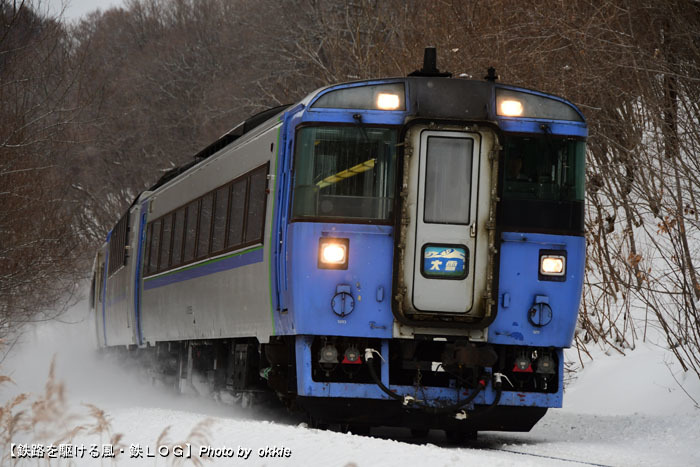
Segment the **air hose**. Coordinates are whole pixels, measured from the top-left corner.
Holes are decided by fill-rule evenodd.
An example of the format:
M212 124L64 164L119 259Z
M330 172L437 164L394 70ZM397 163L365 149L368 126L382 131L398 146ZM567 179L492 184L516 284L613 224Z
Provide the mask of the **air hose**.
M388 395L394 399L401 401L404 405L408 405L409 401L408 399L393 392L383 384L381 380L377 375L374 368L370 361L373 360L373 353L377 353L381 359L381 354L373 349L367 348L365 351L365 362L368 368L370 375L374 381L380 388L384 392Z
M401 401L404 406L414 405L426 411L436 414L444 414L457 412L474 400L479 393L486 387L486 380L480 379L477 387L467 398L452 405L443 407L432 407L424 403L420 403L413 397L409 395L402 396L397 394L384 385L376 373L372 361L375 353L381 358L381 354L377 351L368 347L365 351L365 363L372 379L382 391L392 398ZM495 397L491 404L478 410L471 412L470 415L481 415L489 411L499 403L502 393L502 379L503 375L495 372L493 386L496 392ZM457 418L466 418L466 414L462 409L462 417Z
M470 412L468 414L462 410L456 414L455 418L460 419L465 419L469 417L481 416L491 411L500 401L502 394L502 378L506 376L500 373L493 373L494 379L493 386L496 393L493 401L489 405L481 407L480 408Z
M479 380L477 388L465 399L454 404L449 406L435 408L425 405L426 409L435 414L441 414L450 413L458 411L468 404L473 401L476 397L486 386L486 383L483 379Z

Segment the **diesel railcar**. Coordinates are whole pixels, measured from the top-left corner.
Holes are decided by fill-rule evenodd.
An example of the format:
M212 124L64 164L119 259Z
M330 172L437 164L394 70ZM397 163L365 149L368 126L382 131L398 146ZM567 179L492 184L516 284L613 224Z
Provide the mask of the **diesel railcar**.
M382 425L409 427L419 432L438 427L457 437L483 430L528 431L550 407L561 407L563 390L563 349L571 345L581 297L585 249L583 216L586 121L572 103L553 95L498 83L492 68L483 81L455 78L436 69L434 50L427 50L423 68L406 77L349 82L318 89L296 104L270 110L246 120L137 197L96 254L91 302L99 346L139 356L144 365L180 387L232 392L249 402L254 394L271 393L319 423L337 423L359 427Z

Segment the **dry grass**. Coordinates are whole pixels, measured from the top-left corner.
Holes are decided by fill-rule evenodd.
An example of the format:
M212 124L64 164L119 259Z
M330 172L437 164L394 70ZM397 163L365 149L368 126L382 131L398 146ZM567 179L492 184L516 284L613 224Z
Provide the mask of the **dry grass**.
M211 444L210 439L211 435L210 428L214 424L214 420L208 418L201 421L194 426L186 437L186 441L172 442L169 441L168 436L171 426L166 427L159 436L156 442L156 446L168 446L172 453L174 448L184 449L188 443L191 447L192 456L189 460L183 457L172 457L171 465L176 466L182 465L186 462L191 462L194 466L201 467L203 464L203 460L211 460L208 458L200 458L198 454L201 446L207 445Z
M51 363L44 391L40 394L22 393L14 397L0 408L0 445L3 453L0 462L4 465L17 465L23 462L36 464L38 457L12 458L11 443L41 444L45 447L43 455L38 458L53 461L48 455L48 446L58 446L62 444L72 444L80 434L98 435L101 443L104 438L114 446L115 453L120 452L122 434L113 434L110 420L103 411L95 406L87 404L88 414L72 413L66 398L65 385L55 377L55 356ZM0 384L15 384L10 377L0 375ZM56 458L54 463L73 463L71 458Z
M55 356L51 364L43 392L39 394L20 393L0 407L0 465L23 465L34 464L39 465L46 460L49 465L74 465L75 459L68 458L49 458L46 448L42 457L12 458L12 443L41 444L45 447L67 444L91 446L99 443L99 449L104 444L112 445L114 457L98 458L92 459L86 450L82 462L94 460L99 465L112 465L130 455L129 446L125 444L123 434L114 432L111 419L105 411L92 404L82 404L83 411L72 412L66 397L65 385L55 377ZM205 459L199 457L199 447L210 444L212 419L204 419L193 427L183 441L171 442L168 438L171 426L166 427L158 437L154 447L168 446L170 454L166 460L170 465L183 465L187 463L200 467ZM191 447L192 458L174 457L172 450L176 448L185 450L188 443ZM10 377L0 375L0 386L16 384ZM98 436L98 442L86 443L84 438L92 438Z

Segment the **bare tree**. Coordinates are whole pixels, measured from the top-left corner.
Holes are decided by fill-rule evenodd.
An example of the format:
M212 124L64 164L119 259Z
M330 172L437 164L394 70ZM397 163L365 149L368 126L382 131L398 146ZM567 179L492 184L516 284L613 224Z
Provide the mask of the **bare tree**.
M37 16L28 2L2 2L0 6L0 21L2 28L0 39L0 339L28 320L35 319L41 312L58 307L75 289L76 245L77 237L72 227L73 207L67 201L68 183L64 163L68 131L77 114L71 94L75 77L67 72L71 62L68 38L60 23Z
M700 79L700 3L686 0L664 2L619 0L562 2L561 1L442 2L428 5L421 2L299 2L311 29L296 28L287 41L286 52L308 66L299 72L299 79L312 76L324 83L350 78L405 73L424 45L439 46L441 67L479 79L488 65L495 66L504 80L566 96L582 107L590 123L587 231L589 250L579 345L593 341L604 342L623 352L641 338L633 322L660 327L683 366L700 375L700 328L698 270L700 248L697 197L700 188L698 86Z
M70 239L65 243L46 243L56 247L87 239L98 243L138 193L245 117L267 106L293 102L315 88L335 82L374 77L404 75L419 66L424 46L438 47L439 68L479 80L489 66L495 66L504 81L566 96L585 112L590 126L586 228L588 259L578 345L602 342L623 352L644 338L649 326L659 327L684 367L700 375L700 223L697 193L700 187L700 3L691 0L511 1L325 0L129 0L124 8L93 14L67 32L58 23L19 13L15 3L1 2L6 33L0 40L0 138L0 200L5 208L0 215L0 251L14 262L4 262L0 268L9 278L26 260L32 239ZM31 213L43 210L46 221L35 226ZM27 292L4 293L9 304ZM73 226L59 233L47 227ZM51 267L36 263L42 274Z

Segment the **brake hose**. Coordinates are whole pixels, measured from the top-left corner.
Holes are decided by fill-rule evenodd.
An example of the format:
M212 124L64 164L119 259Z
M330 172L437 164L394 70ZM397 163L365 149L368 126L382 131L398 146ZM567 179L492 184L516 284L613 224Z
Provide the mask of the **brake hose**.
M381 380L377 375L374 367L370 361L374 358L373 354L376 353L379 357L383 359L378 351L368 348L365 351L365 361L371 377L380 389L392 398L400 401L406 406L411 403L416 404L417 400L413 397L409 395L401 396L393 392L383 384ZM458 411L474 400L479 393L486 387L486 381L480 378L477 388L464 400L450 406L435 408L431 407L426 404L417 404L420 408L435 414L442 414ZM490 410L497 405L500 400L502 392L502 384L501 379L503 375L499 373L494 373L494 388L497 392L493 402L488 406L472 413L477 414L483 414Z
M494 373L494 381L493 386L496 392L494 399L489 405L481 407L472 411L468 414L462 410L456 414L456 419L465 419L469 417L481 416L487 413L493 409L500 401L502 394L502 378L506 376L500 373Z
M381 359L381 354L373 349L367 348L365 351L365 362L368 368L370 375L374 381L380 388L384 392L388 395L394 399L401 401L405 406L409 403L408 399L393 392L383 384L381 380L377 375L371 362L373 359L373 353L377 353Z

